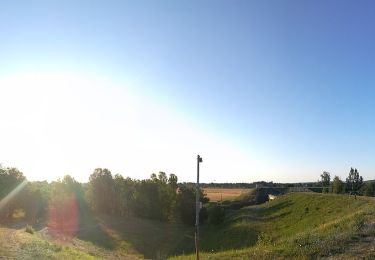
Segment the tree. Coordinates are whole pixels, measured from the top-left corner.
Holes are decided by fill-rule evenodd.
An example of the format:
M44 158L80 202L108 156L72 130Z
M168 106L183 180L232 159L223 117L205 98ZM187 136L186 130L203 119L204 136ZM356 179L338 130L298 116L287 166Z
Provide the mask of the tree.
M49 200L48 213L48 225L52 232L51 234L56 237L62 236L71 238L75 235L78 229L80 213L83 211L83 190L82 185L69 175L63 176L63 178L51 183L51 191Z
M319 176L321 177L320 182L323 188L323 193L324 193L328 192L328 188L330 184L330 173L326 171L325 171Z
M114 211L114 192L115 184L111 173L108 169L96 168L89 178L88 190L87 193L88 199L93 209L99 212L112 214Z
M177 215L185 224L192 225L195 223L195 191L195 187L192 186L182 185L179 188L177 196L176 207L176 213ZM202 203L206 201L208 200L206 199L205 198L205 194L200 189L200 200ZM201 214L207 214L207 212L201 209L200 213L200 217L202 216L200 219L201 224L205 219Z
M367 196L371 196L371 197L375 195L375 182L373 181L369 182L367 182L363 187L363 195Z
M18 187L23 187L19 185L25 181L26 179L22 172L15 168L8 168L10 167L5 168L0 165L0 201L10 193ZM19 188L17 193L5 204L0 209L0 218L4 219L8 219L12 217L14 211L18 208L22 208L23 202L22 204L23 197L24 191L23 193L24 188L22 189Z
M122 176L118 174L116 174L114 180L115 189L114 187L115 199L114 198L115 207L115 213L120 216L128 215L132 212L132 208L134 204L134 202L135 184L137 183L130 178L126 178L126 179Z
M347 188L350 192L352 194L357 194L363 183L363 179L361 175L360 177L358 170L356 169L351 168L349 175L346 179Z
M344 193L345 189L344 183L342 181L338 176L335 176L332 183L331 189L332 193L339 194Z
M178 186L177 182L178 184L178 179L176 175L174 174L170 174L168 181L168 185L170 186L173 191L174 189L176 194Z
M140 216L166 221L171 219L173 215L173 211L175 207L176 201L177 180L177 176L171 174L168 179L166 173L160 171L158 175L152 174L149 179L138 182L137 183L134 194L134 209L136 214Z

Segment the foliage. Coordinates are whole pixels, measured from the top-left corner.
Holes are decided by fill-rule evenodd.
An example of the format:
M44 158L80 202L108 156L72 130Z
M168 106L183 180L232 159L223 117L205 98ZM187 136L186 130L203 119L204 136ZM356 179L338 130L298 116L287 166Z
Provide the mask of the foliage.
M113 214L114 210L114 181L111 172L107 169L98 168L90 175L89 180L87 195L88 200L94 210L98 212Z
M367 196L371 196L371 197L375 195L375 182L373 181L369 182L367 182L363 185L362 190L363 195Z
M225 211L223 207L216 205L215 205L208 208L208 220L210 224L218 225L219 224L223 222L225 217Z
M345 185L338 176L335 176L331 185L331 189L332 193L339 194L344 193L345 191Z
M360 177L358 170L356 169L351 168L349 175L346 179L346 187L350 193L355 194L357 194L361 187L363 183L363 179L361 175Z
M114 191L115 196L114 200L115 208L114 210L116 215L122 216L129 215L130 215L132 211L132 207L134 204L134 196L136 187L136 183L130 178L125 178L122 176L118 174L116 174L114 180L114 187L115 193Z
M196 197L196 191L194 187L185 185L181 185L179 188L176 200L176 212L177 216L181 219L183 223L190 225L194 225L196 218L196 203L195 205ZM208 200L202 190L199 190L199 197L200 202L204 203ZM200 213L200 223L204 222L206 216L206 212L201 210Z
M328 188L330 184L330 173L326 171L325 171L319 176L321 177L319 182L320 182L323 187L323 194L324 192L326 193L328 192Z
M0 201L4 198L10 193L18 186L26 180L23 173L16 168L6 168L0 165ZM12 197L9 202L0 209L0 220L9 220L12 216L14 211L19 208L26 206L24 199L27 198L23 190L19 190L19 192Z

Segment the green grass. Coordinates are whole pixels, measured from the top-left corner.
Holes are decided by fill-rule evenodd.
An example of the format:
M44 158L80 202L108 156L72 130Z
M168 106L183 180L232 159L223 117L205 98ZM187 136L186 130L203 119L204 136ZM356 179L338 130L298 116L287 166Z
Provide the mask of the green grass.
M340 195L309 193L294 193L281 196L275 200L259 206L252 206L236 211L229 212L224 223L219 226L207 226L202 228L201 241L201 250L203 259L214 258L230 259L271 258L312 258L336 255L349 255L355 253L352 258L374 256L367 250L360 250L358 246L366 239L375 236L373 224L375 219L375 201L368 198L359 197L355 199L346 195ZM179 256L175 258L194 258L194 254L189 256ZM358 247L354 253L352 247Z
M165 223L157 221L132 217L117 217L105 215L98 215L94 214L87 208L82 208L80 216L78 229L74 237L54 237L52 232L46 227L47 219L44 224L39 224L34 230L33 234L26 233L25 228L20 228L21 225L12 225L18 223L13 223L9 226L18 226L19 229L6 228L4 227L0 229L0 256L21 259L27 258L32 259L44 259L48 258L63 259L63 258L72 259L98 258L103 259L138 259L142 258L153 259L165 259L169 256L186 253L190 253L194 251L194 227L176 223ZM15 238L8 241L7 237Z
M21 229L17 230L1 227L0 228L0 255L5 258L14 259L95 259L94 257L73 248L56 243L48 241L44 239L38 234L30 234Z
M194 251L194 228L176 223L166 223L151 220L132 217L125 217L121 218L102 215L95 218L97 228L92 228L84 229L79 233L77 237L103 250L109 250L119 256L123 256L130 255L152 259L164 259L171 255L181 254L185 252L189 253Z
M203 259L306 259L335 256L339 258L368 258L375 257L375 248L368 246L375 243L375 200L368 198L359 197L355 199L346 195L338 195L309 193L292 193L281 196L275 200L261 205L246 207L239 210L227 210L224 222L218 225L201 225L201 255ZM113 217L104 215L96 216L87 209L81 212L80 225L75 237L65 240L57 240L51 237L43 225L35 229L34 234L29 234L23 229L13 229L0 227L0 256L12 259L134 259L142 258L155 259L165 259L169 257L181 259L194 259L194 228L176 223L167 223L131 217Z

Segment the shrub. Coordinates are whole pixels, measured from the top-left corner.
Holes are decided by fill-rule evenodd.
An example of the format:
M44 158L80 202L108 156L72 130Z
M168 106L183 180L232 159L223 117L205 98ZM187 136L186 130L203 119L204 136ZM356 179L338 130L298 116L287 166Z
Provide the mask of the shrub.
M209 223L217 225L223 222L225 217L225 210L221 207L216 205L211 207L210 207L208 211L208 217Z
M202 207L200 210L199 215L199 220L200 224L204 224L208 218L208 212L206 207Z

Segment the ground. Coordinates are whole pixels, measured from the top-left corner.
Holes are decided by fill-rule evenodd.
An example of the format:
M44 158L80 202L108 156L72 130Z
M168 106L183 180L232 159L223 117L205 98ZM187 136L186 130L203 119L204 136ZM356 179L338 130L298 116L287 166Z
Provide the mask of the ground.
M279 197L275 200L264 204L246 207L239 210L228 210L224 222L218 225L201 225L201 259L286 259L295 258L356 259L361 258L370 259L375 258L375 201L370 198L360 197L354 198L347 195L340 195L309 193L291 193ZM113 217L105 215L95 215L88 211L82 214L79 228L72 238L53 237L48 227L42 223L36 226L34 234L26 233L23 224L0 227L0 256L6 259L96 259L136 259L140 258L163 259L169 258L194 259L194 228L176 223L167 223L130 217Z
M25 223L13 224L0 228L0 255L5 258L20 259L51 258L61 259L66 257L72 259L98 258L103 259L137 259L141 258L164 259L168 256L194 252L194 228L177 223L162 223L162 222L132 217L114 217L106 215L94 215L88 210L81 216L80 225L74 236L70 237L62 235L56 236L54 231L45 223L40 223L34 227L35 232L32 234L25 232Z

